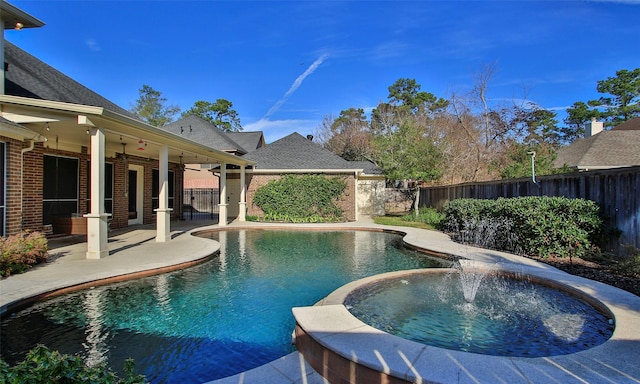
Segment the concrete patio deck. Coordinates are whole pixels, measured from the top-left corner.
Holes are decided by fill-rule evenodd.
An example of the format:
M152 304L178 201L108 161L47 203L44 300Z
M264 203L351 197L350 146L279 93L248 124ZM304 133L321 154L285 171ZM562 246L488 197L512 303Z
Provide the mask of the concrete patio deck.
M640 355L640 297L607 285L567 274L547 265L525 258L505 253L465 246L453 242L443 233L403 227L389 227L376 225L370 220L339 224L340 229L355 229L392 230L406 233L404 239L407 244L437 253L446 254L487 262L507 270L531 274L572 286L604 303L615 315L616 329L611 340L588 351L588 360L572 354L557 359L523 362L508 358L499 359L500 371L479 363L474 354L465 354L465 361L455 361L439 358L437 365L441 374L425 376L423 382L463 383L507 382L538 383L640 383L640 366L637 362ZM73 239L57 239L50 242L52 261L23 274L0 280L0 312L4 312L12 306L30 298L41 298L53 292L70 287L87 287L106 281L118 281L154 273L159 273L206 259L218 250L219 245L216 241L190 236L193 231L220 228L209 221L172 222L172 240L166 243L156 243L154 226L139 227L125 232L112 233L109 239L110 255L100 260L85 259L86 243ZM218 384L255 383L328 383L307 364L301 354L295 352L263 366L234 376L210 382ZM229 229L266 226L260 223L235 223L225 228ZM308 224L305 228L336 229L336 224ZM265 225L280 228L292 227L300 229L301 225L285 225ZM340 351L349 357L350 350ZM435 349L425 347L432 355ZM506 376L495 375L504 370Z

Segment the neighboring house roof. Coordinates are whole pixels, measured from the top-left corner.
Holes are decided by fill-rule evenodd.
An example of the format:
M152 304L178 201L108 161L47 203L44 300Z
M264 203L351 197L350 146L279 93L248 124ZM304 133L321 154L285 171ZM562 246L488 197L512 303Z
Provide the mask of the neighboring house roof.
M263 132L259 131L255 131L251 132L228 132L225 134L235 142L241 145L247 152L251 152L265 145L265 142Z
M328 150L295 132L287 136L272 143L258 149L243 156L243 158L256 162L254 169L265 170L322 170L335 169L346 170L361 169Z
M100 107L125 116L139 120L136 116L96 93L59 71L5 40L5 60L7 67L5 74L5 94L15 96L84 105Z
M638 118L634 118L624 122L611 129L613 131L632 130L636 131L640 131L640 117Z
M554 164L558 169L566 165L572 168L583 169L601 169L623 167L640 165L640 119L632 119L610 130L601 132L591 137L579 139L570 145L562 148L558 150L557 157Z
M217 128L209 122L197 116L192 115L188 115L176 121L159 128L184 137L190 140L195 141L215 149L239 155L245 154L249 151L229 137L229 135Z

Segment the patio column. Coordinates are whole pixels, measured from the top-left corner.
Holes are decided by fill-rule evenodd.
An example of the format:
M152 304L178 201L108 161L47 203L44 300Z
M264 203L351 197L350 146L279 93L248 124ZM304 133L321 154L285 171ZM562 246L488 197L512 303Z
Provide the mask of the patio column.
M227 226L227 203L226 180L226 163L221 163L220 166L220 181L219 179L220 187L219 185L220 191L219 216L219 226Z
M105 135L102 129L93 127L90 130L91 137L90 142L90 165L91 169L90 192L90 213L84 215L87 222L87 248L86 259L98 259L108 256L108 244L107 235L109 214L105 213L104 206L105 188L104 184L105 170ZM88 125L91 123L85 118L84 122Z
M166 242L171 239L170 232L170 217L172 210L168 205L169 192L168 173L168 145L163 145L159 151L159 189L160 187L158 198L159 203L158 207L155 211L157 220L156 237L156 242Z
M242 222L246 221L246 170L244 165L240 165L240 193L239 212L238 221Z

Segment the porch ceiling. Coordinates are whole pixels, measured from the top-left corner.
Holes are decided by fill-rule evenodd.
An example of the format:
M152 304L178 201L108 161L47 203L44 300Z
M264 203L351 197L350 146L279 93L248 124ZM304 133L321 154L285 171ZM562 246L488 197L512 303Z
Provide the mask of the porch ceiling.
M226 163L240 165L254 165L252 161L221 151L214 149L154 127L143 122L97 107L17 97L4 95L0 95L0 102L2 106L2 116L29 129L32 133L31 137L25 136L25 140L47 141L44 145L50 148L79 152L83 146L90 150L90 136L86 131L93 127L101 128L105 131L107 157L114 157L124 151L127 155L157 160L159 156L159 151L165 144L169 148L169 161L174 163L197 164Z

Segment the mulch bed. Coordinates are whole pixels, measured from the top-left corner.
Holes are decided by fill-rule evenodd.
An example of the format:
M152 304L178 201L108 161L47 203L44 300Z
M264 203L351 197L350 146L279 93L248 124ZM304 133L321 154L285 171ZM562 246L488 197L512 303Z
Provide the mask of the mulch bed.
M540 258L532 257L533 259L550 265L568 273L604 283L624 290L640 296L640 275L626 275L622 274L617 271L597 263L582 259L576 258L571 259L551 257L547 258Z

